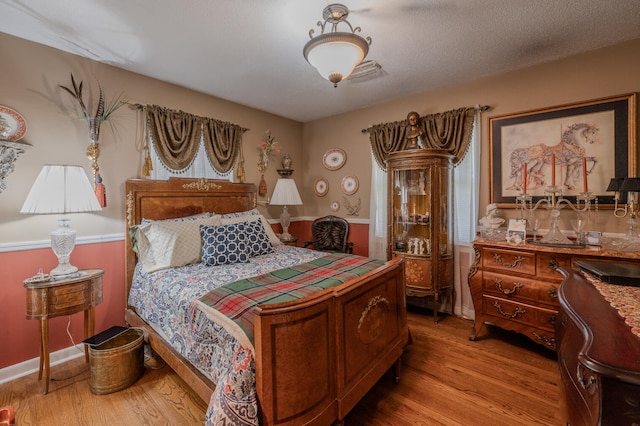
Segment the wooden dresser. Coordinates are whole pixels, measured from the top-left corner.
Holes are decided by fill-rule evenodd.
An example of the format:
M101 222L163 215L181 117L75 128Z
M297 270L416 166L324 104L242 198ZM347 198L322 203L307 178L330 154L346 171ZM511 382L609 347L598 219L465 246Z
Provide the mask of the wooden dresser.
M561 248L530 244L516 245L501 241L497 242L480 239L473 242L475 261L470 269L468 280L475 310L475 320L470 340L475 340L484 323L491 323L502 328L519 332L550 349L556 350L555 331L556 319L559 308L558 297L558 289L564 278L557 269L561 267L570 268L575 260L586 259L617 262L631 262L640 260L640 253L628 253L603 250L597 247L577 248Z
M596 287L580 273L573 269L562 269L562 273L567 277L561 286L558 293L560 305L556 338L558 349L558 365L565 393L568 425L640 425L640 338L602 295ZM637 302L637 308L630 308L636 312L640 309L640 300L631 298ZM603 284L594 279L597 284L607 287L612 284ZM629 304L625 303L625 309L629 309ZM624 291L618 288L614 291Z

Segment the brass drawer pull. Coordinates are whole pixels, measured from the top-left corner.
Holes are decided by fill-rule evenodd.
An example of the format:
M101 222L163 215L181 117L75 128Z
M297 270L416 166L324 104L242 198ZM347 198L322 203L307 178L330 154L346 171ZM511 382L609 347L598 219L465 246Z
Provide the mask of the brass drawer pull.
M578 362L576 370L576 377L578 382L585 391L592 395L595 393L596 378L594 376L590 376L586 382L583 376L581 369L581 364Z
M523 284L515 282L514 283L514 287L510 290L508 289L504 289L502 285L502 281L500 279L496 278L494 282L496 286L503 294L508 295L516 295L519 291Z
M516 256L514 262L510 264L506 263L503 262L501 257L499 253L494 253L493 256L496 263L501 266L508 268L517 268L524 262L525 258L521 256Z
M502 315L506 318L517 318L521 317L525 312L526 314L526 310L518 306L515 310L514 313L511 313L505 312L499 302L495 301L493 305L501 315Z
M551 271L551 272L555 272L559 266L559 265L558 261L554 258L553 258L548 262L548 266Z
M549 290L548 289L548 294L550 299L555 300L558 298L557 293L557 289L555 286L551 286Z

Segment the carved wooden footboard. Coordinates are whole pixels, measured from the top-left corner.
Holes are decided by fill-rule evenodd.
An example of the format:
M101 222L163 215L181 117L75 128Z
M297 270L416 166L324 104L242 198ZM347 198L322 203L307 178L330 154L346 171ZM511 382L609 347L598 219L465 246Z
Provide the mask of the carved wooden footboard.
M329 424L343 419L346 415L394 363L398 362L408 338L402 259L398 260L343 285L292 303L261 306L256 312L255 328L257 388L264 424L271 425Z

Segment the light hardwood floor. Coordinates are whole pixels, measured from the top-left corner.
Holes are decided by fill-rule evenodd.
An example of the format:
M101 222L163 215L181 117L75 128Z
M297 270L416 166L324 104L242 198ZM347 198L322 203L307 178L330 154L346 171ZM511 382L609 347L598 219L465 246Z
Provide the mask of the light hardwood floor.
M408 318L413 341L404 354L401 383L395 384L389 371L345 419L345 425L471 425L475 426L562 425L558 371L554 353L531 342L525 337L486 326L476 342L468 341L472 322L454 317L444 317L436 326L429 311L422 312L411 309ZM36 373L0 386L0 406L13 405L16 411L16 424L22 426L37 425L203 425L206 406L169 368L147 369L142 379L125 390L107 395L93 395L88 387L89 370L82 357L68 363L52 367L52 381L48 395L42 395Z

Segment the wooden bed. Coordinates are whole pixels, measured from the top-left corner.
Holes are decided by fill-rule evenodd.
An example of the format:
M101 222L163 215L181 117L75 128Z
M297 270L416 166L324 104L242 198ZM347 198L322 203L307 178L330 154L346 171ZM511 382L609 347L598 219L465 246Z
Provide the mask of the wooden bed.
M384 374L394 364L398 381L400 358L409 336L406 318L403 262L399 258L347 283L292 302L259 306L255 311L255 348L256 382L261 425L288 425L341 423L345 416ZM257 206L257 190L255 185L213 180L173 178L167 181L129 180L125 183L127 235L129 227L140 223L143 217L152 220L182 217L204 212L228 213L249 210ZM125 318L129 325L146 329L151 346L192 388L207 403L216 386L168 344L127 304ZM126 296L128 301L136 260L130 240L126 237Z

